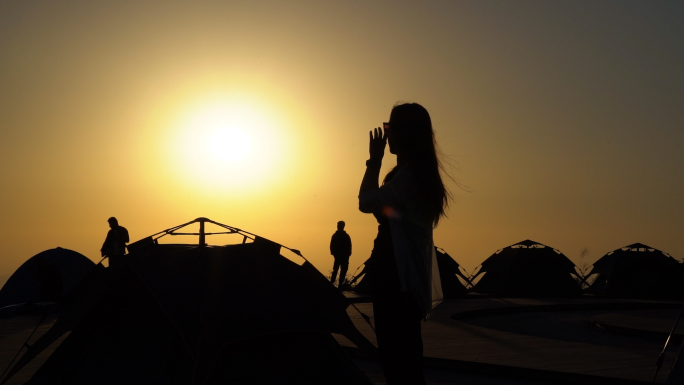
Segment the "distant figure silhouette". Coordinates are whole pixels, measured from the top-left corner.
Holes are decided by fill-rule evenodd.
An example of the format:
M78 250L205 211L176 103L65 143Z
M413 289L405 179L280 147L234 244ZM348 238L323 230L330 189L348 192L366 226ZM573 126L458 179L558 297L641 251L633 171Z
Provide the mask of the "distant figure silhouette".
M423 347L420 321L428 317L432 308L442 300L439 286L432 281L433 275L438 280L435 251L432 238L433 230L448 206L450 195L443 183L440 174L441 166L437 154L430 116L425 108L417 103L395 105L391 112L389 123L370 132L370 159L366 161L366 169L359 192L359 209L365 213L372 213L379 223L378 232L370 258L366 263L367 273L371 278L375 327L380 357L387 384L425 384L422 365ZM388 141L390 153L397 155L397 164L386 176L381 187L378 182L384 151Z
M338 287L341 288L345 280L348 268L350 255L352 254L352 244L351 239L344 229L345 225L345 221L339 221L337 224L337 231L332 235L330 245L330 252L334 258L333 273L332 271L331 282L333 285L339 270L340 274Z
M110 227L103 245L101 249L101 255L109 258L109 266L119 263L121 258L126 253L126 245L129 241L129 235L127 229L119 225L118 220L114 217L110 217L108 221Z

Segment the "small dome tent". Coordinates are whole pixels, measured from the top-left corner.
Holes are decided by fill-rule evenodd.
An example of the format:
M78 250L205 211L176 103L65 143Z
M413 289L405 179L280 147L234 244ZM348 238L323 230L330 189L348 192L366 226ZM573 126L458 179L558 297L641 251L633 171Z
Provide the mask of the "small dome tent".
M472 290L477 293L501 296L529 297L573 296L581 293L574 264L558 250L531 240L526 240L499 250L483 262L472 276L471 281L475 282L479 278Z
M458 298L466 295L468 290L467 286L470 282L469 277L465 270L442 248L435 247L436 255L443 295L445 299ZM371 294L372 290L370 282L370 277L366 276L365 263L364 264L364 269L352 278L352 283L356 283L353 287L353 291L362 294Z
M595 262L586 279L590 285L586 292L593 294L628 297L657 298L684 298L684 266L669 255L655 248L639 243L634 243L608 253Z
M64 340L28 383L32 385L68 382L72 384L214 384L237 383L264 384L371 384L342 351L331 333L341 334L358 346L372 351L373 347L357 330L346 313L347 301L299 252L242 230L203 218L199 219L168 229L130 245L128 254L115 265L105 268L99 265L66 300L65 308L51 329L34 343L11 370L4 382L49 345L70 331ZM238 236L243 242L221 246L208 246L206 236L219 234ZM168 235L199 235L199 242L194 244L164 244L158 239ZM296 263L280 254L282 250L290 250ZM199 231L185 232L190 225L199 225ZM217 227L217 232L208 232L205 226Z
M74 287L95 265L90 259L75 251L59 247L52 249L46 250L32 257L22 264L10 277L0 291L0 308L10 305L43 302L60 302Z
M469 277L465 270L442 248L436 247L436 254L439 270L443 294L445 299L458 298L466 295L468 290L467 285L469 285L470 281Z

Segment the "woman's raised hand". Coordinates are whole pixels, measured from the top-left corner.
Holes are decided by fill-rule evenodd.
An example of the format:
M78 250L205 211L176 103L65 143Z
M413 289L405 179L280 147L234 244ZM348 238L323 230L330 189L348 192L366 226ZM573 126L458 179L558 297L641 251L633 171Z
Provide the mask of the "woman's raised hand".
M369 132L370 140L369 147L370 159L378 160L382 160L384 154L387 141L387 131L383 132L382 128L379 127Z

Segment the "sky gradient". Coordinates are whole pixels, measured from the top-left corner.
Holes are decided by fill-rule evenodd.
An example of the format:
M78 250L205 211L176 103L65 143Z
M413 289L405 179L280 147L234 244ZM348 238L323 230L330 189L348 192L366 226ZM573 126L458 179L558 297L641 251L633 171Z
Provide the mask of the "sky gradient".
M227 2L223 1L0 1L0 286L28 257L58 246L78 251L97 262L110 215L115 216L135 240L201 216L246 230L298 250L326 275L333 265L328 246L337 220L345 220L353 242L350 274L369 257L377 226L372 216L357 211L357 193L368 155L368 131L386 121L395 102L419 102L428 109L448 170L457 183L448 182L454 198L447 217L435 231L435 241L470 272L496 250L529 238L560 250L578 265L581 251L589 247L588 263L617 248L639 241L684 259L684 175L684 22L684 3L672 1L430 1L426 2L296 1ZM392 155L386 154L382 175L395 163ZM245 138L221 134L225 126ZM223 144L235 158L221 158Z

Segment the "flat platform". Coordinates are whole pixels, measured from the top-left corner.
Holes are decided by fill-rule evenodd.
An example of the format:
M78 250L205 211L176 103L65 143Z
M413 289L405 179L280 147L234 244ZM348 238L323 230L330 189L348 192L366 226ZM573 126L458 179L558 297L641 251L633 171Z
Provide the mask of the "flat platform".
M565 299L475 298L447 300L436 308L431 319L422 325L426 364L426 378L430 384L483 384L650 384L655 374L657 360L674 323L682 308L682 302L588 298ZM366 337L375 343L373 331L356 309L372 318L372 303L358 302L347 310L353 321ZM665 360L657 377L657 382L664 382L681 343L684 325L679 325L666 353ZM478 382L477 376L471 378L461 377L467 374L486 376L486 382ZM379 384L383 381L380 374L371 375L371 379ZM449 371L454 375L448 379Z

